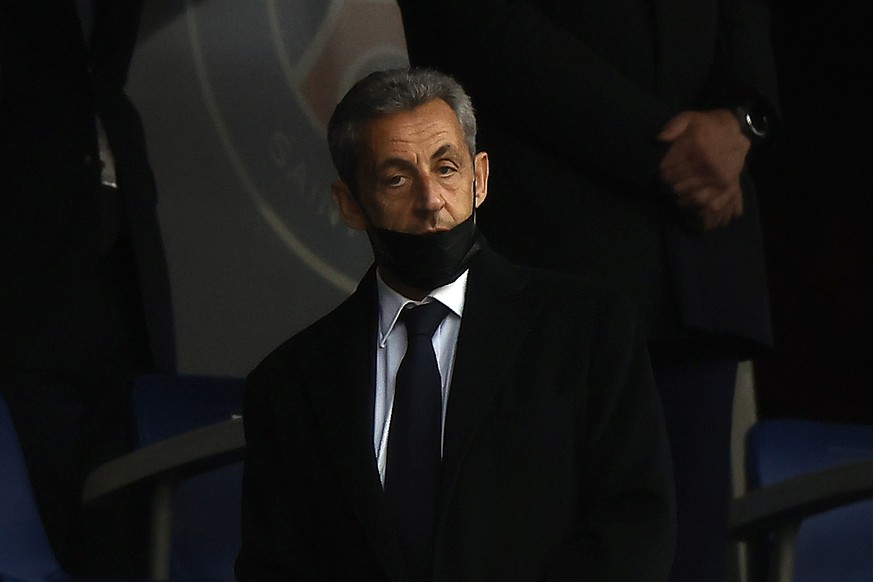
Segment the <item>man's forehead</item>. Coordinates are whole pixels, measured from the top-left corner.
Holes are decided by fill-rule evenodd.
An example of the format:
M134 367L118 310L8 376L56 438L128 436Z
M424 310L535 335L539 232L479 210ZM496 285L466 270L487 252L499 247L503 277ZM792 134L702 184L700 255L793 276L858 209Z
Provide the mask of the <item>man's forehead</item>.
M428 156L464 151L466 144L464 133L456 114L446 102L440 99L434 99L416 107L379 116L361 126L360 145L371 154L387 154L393 150L402 151L410 149L425 149Z

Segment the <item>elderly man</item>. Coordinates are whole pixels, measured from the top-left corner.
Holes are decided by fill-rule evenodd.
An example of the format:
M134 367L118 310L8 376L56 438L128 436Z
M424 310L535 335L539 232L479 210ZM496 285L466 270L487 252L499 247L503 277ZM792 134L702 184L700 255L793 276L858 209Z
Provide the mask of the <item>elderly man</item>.
M367 231L376 260L354 293L335 310L276 349L249 375L245 400L246 459L243 498L243 540L235 571L240 581L305 579L376 580L664 580L671 564L674 529L672 479L663 422L642 334L629 300L604 292L580 279L512 265L490 250L476 228L476 209L488 195L489 157L475 149L476 124L470 99L453 79L429 69L378 71L358 82L338 105L328 127L328 141L339 178L331 190L341 215L350 228Z

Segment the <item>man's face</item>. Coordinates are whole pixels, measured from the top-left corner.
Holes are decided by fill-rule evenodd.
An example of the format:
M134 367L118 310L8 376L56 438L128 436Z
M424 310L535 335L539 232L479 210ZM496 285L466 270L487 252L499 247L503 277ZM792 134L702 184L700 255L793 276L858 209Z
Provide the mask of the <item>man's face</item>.
M347 224L352 228L363 229L370 225L400 232L416 234L450 229L467 219L472 213L474 169L461 126L451 107L439 98L414 109L376 118L363 126L360 135L362 149L357 170L358 197L364 206L363 213L348 188L342 183L335 184L333 193ZM477 204L487 195L487 154L479 153L476 160Z

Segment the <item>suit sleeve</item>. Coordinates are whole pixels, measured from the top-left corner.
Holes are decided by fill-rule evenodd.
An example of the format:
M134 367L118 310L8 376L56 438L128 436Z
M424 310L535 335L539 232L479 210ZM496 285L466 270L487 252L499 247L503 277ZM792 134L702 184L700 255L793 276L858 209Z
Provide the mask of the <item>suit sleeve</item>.
M309 562L305 538L296 526L301 520L295 519L294 498L294 484L288 481L290 473L284 469L286 462L278 447L282 441L278 435L275 407L269 397L269 388L279 380L257 368L247 379L244 406L244 420L246 447L242 494L242 527L241 546L235 566L237 579L241 582L259 582L319 579L315 562Z
M772 46L770 4L764 0L726 0L722 3L719 54L720 73L715 75L710 90L709 100L716 102L730 101L738 96L756 96L775 116L779 110L778 88L775 59Z
M579 535L562 550L549 573L548 580L561 580L584 575L585 579L636 582L666 580L671 567L675 540L675 500L672 468L663 417L640 327L629 301L623 299L611 305L602 321L594 343L589 380L590 391L582 421L582 451L586 477L582 482L580 495L583 505Z

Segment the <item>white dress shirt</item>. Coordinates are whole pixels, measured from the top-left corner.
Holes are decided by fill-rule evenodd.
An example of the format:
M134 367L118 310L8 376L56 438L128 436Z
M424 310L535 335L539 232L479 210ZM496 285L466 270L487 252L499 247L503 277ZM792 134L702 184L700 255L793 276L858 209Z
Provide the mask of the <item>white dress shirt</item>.
M445 414L455 357L455 351L464 305L468 271L466 271L453 282L434 290L422 301L411 300L391 288L377 274L377 285L380 309L376 356L375 411L374 424L374 446L380 477L384 486L387 455L387 447L395 389L396 374L406 350L407 340L405 324L398 319L402 310L435 300L445 305L450 311L434 333L432 341L441 377L442 393L442 422L444 430Z

